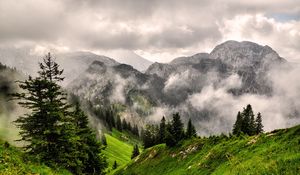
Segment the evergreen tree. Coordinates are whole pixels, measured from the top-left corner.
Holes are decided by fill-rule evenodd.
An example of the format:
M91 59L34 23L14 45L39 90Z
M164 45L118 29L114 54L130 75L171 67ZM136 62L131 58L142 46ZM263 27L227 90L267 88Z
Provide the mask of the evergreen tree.
M117 114L116 125L117 130L122 131L122 123L120 117L120 115L118 115Z
M249 125L250 129L249 135L255 135L256 133L256 127L255 118L254 114L250 116L250 121Z
M123 130L127 130L128 129L128 125L125 119L123 119L122 122L122 128Z
M176 143L177 143L183 139L184 137L184 126L180 118L180 117L179 113L175 113L174 115L173 113L172 128L170 132L173 136L176 141Z
M115 159L113 166L112 167L113 171L115 169L117 169L118 165Z
M261 113L258 113L255 123L256 123L256 134L259 134L263 132L262 118Z
M88 125L88 118L85 114L80 108L79 103L75 104L74 118L74 122L76 125L77 136L81 137L80 138L80 145L79 150L81 154L81 158L80 159L83 164L84 169L82 171L83 174L104 174L104 171L107 166L107 164L106 159L101 151L103 148L100 143L96 140L96 136L95 132L90 129ZM107 146L105 135L103 135L102 140L103 146Z
M243 118L242 126L241 128L243 133L250 135L254 135L252 134L253 132L253 124L252 126L253 122L252 120L254 116L254 114L252 108L250 104L249 103L245 109L244 107L244 110L242 114Z
M53 59L49 52L40 64L40 70L37 77L33 78L29 76L28 80L19 83L20 88L24 90L20 93L14 94L14 98L17 99L19 104L32 112L18 118L15 122L20 129L21 140L26 142L25 150L50 166L62 166L77 174L85 173L87 159L84 158L88 150L92 150L93 146L86 143L81 134L86 134L85 127L81 128L80 126L86 126L86 121L80 121L76 123L76 117L81 118L72 112L71 107L67 102L67 97L58 84L60 82L65 78L60 77L64 70L59 70L59 66ZM105 167L105 163L98 166L100 168L99 173L100 175ZM105 158L101 157L101 161L105 162ZM95 164L94 164L89 168L94 168ZM83 147L85 148L83 152L81 152Z
M197 135L195 128L191 121L191 119L189 119L187 127L186 136L186 138L190 138L198 136Z
M107 141L105 136L104 133L101 137L101 141L102 145L107 146Z
M127 131L128 131L132 133L134 133L132 131L132 127L130 122L128 122L127 125Z
M239 111L237 115L236 121L233 127L233 129L232 133L235 135L239 135L242 131L242 129L243 119L241 114L240 111Z
M161 120L160 126L159 129L159 143L165 143L166 131L166 122L165 124L166 121L164 116Z
M172 134L172 129L173 131L172 124L168 122L166 125L165 141L167 146L172 147L176 145L177 143L174 136Z
M139 130L137 125L134 125L133 130L132 128L132 133L137 136L139 137Z
M146 125L145 129L143 130L143 134L142 138L144 146L144 148L147 148L153 146L158 143L157 140L158 140L157 135L158 137L158 128L153 125Z
M131 158L132 159L139 155L140 154L139 150L138 145L135 145L132 153Z

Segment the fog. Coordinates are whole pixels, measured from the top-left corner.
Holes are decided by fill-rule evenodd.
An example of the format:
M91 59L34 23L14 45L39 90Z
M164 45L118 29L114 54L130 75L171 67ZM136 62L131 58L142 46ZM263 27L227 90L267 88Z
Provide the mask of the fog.
M155 112L152 115L148 116L148 120L159 121L164 114L170 119L170 115L174 112L178 111L182 111L184 115L189 113L184 113L185 111L194 110L199 112L200 114L204 112L209 113L210 118L203 119L199 117L192 118L200 135L207 135L219 133L226 133L231 132L232 126L236 119L237 112L242 110L247 104L251 104L255 114L261 111L263 118L264 131L270 131L279 128L284 128L293 126L300 123L300 75L300 65L287 65L280 67L275 67L270 70L267 75L268 80L270 80L273 90L272 95L263 95L246 93L238 96L229 92L230 89L235 88L239 88L242 84L241 78L236 74L234 74L225 79L220 78L219 75L213 72L209 74L207 84L202 88L200 92L189 95L188 99L180 105L176 107L167 107L157 108ZM178 87L185 86L189 77L184 73L175 75L171 75L164 88L170 88L170 81L174 87L178 82ZM189 116L183 116L185 122ZM185 82L182 84L179 82Z

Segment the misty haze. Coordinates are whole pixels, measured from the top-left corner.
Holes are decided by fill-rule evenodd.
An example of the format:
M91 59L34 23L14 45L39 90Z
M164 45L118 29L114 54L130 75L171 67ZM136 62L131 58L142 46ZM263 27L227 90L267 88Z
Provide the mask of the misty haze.
M19 1L13 0L0 0L0 174L112 174L116 175L189 174L300 174L300 22L300 2L289 0L280 2L268 0L263 3L259 1L243 2L234 0L226 2L215 0L208 1L180 0L155 1L117 0L89 0L83 1L65 0Z

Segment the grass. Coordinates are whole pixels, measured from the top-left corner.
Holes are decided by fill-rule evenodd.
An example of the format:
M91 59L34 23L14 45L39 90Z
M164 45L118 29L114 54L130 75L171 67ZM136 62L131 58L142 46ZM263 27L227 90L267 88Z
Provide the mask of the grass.
M105 134L105 135L107 142L107 146L105 150L103 150L104 155L109 159L107 160L109 165L108 170L108 174L113 174L114 172L122 167L128 163L131 162L131 156L134 144L140 144L140 142L132 135L128 133L124 132L120 132L114 129L113 130L110 134ZM114 161L116 161L118 165L118 167L116 170L112 170L112 168Z
M15 175L19 174L30 175L36 174L45 175L66 175L70 174L68 171L64 170L54 170L46 166L35 161L34 158L24 154L25 153L18 148L11 145L7 142L0 140L0 174L3 175Z
M155 175L159 174L170 175L179 175L183 174L200 175L213 174L217 175L252 174L300 174L300 125L292 128L279 130L257 136L252 136L228 137L224 135L207 138L196 138L182 142L181 145L173 148L168 148L165 144L157 145L151 148L147 149L139 156L122 168L118 170L115 174L126 175Z

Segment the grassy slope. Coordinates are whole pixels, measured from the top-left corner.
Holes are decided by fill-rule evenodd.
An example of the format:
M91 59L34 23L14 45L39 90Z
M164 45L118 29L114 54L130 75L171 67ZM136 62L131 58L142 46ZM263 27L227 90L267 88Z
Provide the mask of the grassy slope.
M155 146L146 150L132 162L122 169L118 170L115 174L129 175L145 175L170 174L174 175L189 174L195 174L199 175L204 174L226 174L230 175L235 174L300 174L300 125L289 129L278 130L271 133L263 134L259 136L245 137L234 137L228 138L224 136L200 139L196 139L185 141L180 147L174 148L168 148L163 144Z
M37 163L29 157L24 155L24 153L19 149L13 146L6 144L1 139L0 141L0 174L3 175L8 175L27 174L31 174L52 175L57 175L59 174L64 175L71 174L66 171L56 171L44 165Z
M112 133L110 134L105 134L107 142L107 146L105 150L103 150L104 155L108 158L109 168L108 167L109 174L111 174L115 171L110 170L113 164L115 160L116 162L117 160L118 168L119 169L131 161L131 156L134 144L140 144L139 140L134 139L134 137L127 133L123 133L113 129Z

